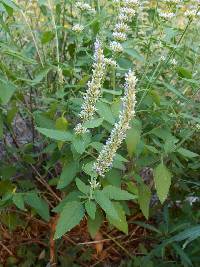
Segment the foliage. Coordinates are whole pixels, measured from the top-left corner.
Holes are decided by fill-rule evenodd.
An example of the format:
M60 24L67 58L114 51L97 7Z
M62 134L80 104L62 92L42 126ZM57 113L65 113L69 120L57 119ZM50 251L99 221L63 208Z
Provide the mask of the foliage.
M1 224L8 226L8 215L12 218L11 230L15 229L20 222L12 214L13 206L22 213L28 214L49 223L58 215L58 219L53 239L62 238L66 233L85 220L90 234L94 240L105 220L127 236L129 224L136 223L141 227L154 232L152 244L146 249L141 249L142 257L136 257L126 264L132 266L140 266L149 260L149 266L198 266L198 256L194 247L199 247L199 213L195 214L196 206L185 204L193 198L199 201L199 156L200 152L199 85L199 6L198 1L181 1L178 5L173 1L143 1L124 11L136 10L132 20L128 19L128 29L125 40L119 40L118 47L122 52L116 51L116 27L120 27L120 1L85 1L88 5L72 0L22 1L0 0L0 157L0 208L2 215ZM120 123L122 114L128 116L134 115L125 137L123 131L127 127L121 127L124 142L120 146L115 142L117 148L112 165L104 177L99 176L94 167L106 141ZM123 113L127 95L127 84L129 69L133 70L137 79L136 90L136 107L132 102L132 109ZM97 86L98 81L99 91L93 103L95 109L90 119L85 121L80 117L89 88ZM139 214L141 210L146 222L129 222L126 217L131 218L135 213ZM97 42L106 60L100 67L100 60L95 63ZM80 123L85 131L79 134L74 130ZM37 264L33 253L30 249L32 264ZM192 216L184 214L184 205ZM147 166L150 174L145 172ZM129 91L129 98L133 97ZM123 85L126 80L125 89Z

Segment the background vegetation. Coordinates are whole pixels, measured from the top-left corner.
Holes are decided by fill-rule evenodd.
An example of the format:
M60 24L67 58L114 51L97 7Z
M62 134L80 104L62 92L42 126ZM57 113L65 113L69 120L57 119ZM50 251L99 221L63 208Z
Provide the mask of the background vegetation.
M200 167L199 156L200 152L199 85L200 64L199 1L141 1L133 7L136 13L129 24L128 39L122 42L123 52L114 54L110 42L114 41L112 35L118 16L120 1L85 1L91 8L80 8L75 0L50 0L22 1L0 0L0 198L0 261L3 266L140 266L150 267L193 266L198 267L200 263L200 214L199 210L200 186ZM117 153L111 170L99 181L103 194L92 201L88 197L90 185L88 181L93 174L92 166L105 142L118 119L123 93L124 75L130 69L134 69L138 81L136 91L136 113L125 141ZM89 125L90 133L77 137L73 130L79 121L79 114L88 82L91 78L95 41L97 37L102 41L105 58L112 58L117 64L108 66L102 88L102 96L98 102L95 118Z

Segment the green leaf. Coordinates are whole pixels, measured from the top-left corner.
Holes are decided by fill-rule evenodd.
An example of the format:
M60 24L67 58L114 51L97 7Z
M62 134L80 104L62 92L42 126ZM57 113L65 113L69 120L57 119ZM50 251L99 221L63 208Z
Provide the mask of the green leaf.
M108 221L109 219L110 224L114 225L115 227L126 234L128 234L128 224L126 220L126 216L124 211L121 205L119 204L121 203L113 203L114 207L116 210L118 214L118 216L120 219L121 220L116 220L111 217L108 215L107 214Z
M3 103L1 104L6 105L9 101L15 92L16 90L16 88L14 84L7 80L5 80L1 78L0 79L0 103Z
M134 195L129 193L126 191L114 186L110 185L107 186L102 190L105 195L110 199L117 200L131 200L136 198L138 197Z
M172 176L170 172L165 165L161 163L155 168L154 173L154 178L155 186L157 193L159 200L160 198L161 203L163 203L167 197L171 183L171 180Z
M138 185L138 200L140 207L140 208L146 219L148 219L149 215L149 208L151 197L151 192L148 186L143 183L142 183Z
M68 165L64 166L64 167L61 174L57 187L57 189L61 189L65 187L71 183L75 177L77 172L78 172L78 166L77 162L73 161L68 163L66 164Z
M24 204L24 198L22 193L15 193L13 196L13 202L16 206L18 208L22 210L26 210Z
M88 185L87 185L78 178L76 178L76 185L79 190L80 191L85 194L87 194L85 195L89 194L90 190L90 186Z
M93 239L94 239L94 238L96 234L99 230L103 222L103 216L101 210L97 209L96 211L95 218L93 221L89 216L88 221L88 225L87 223L88 229L88 231Z
M95 219L96 209L96 205L94 201L90 201L88 200L85 204L85 208L88 214L93 221Z
M67 202L78 201L79 201L81 194L79 191L71 191L56 207L54 207L52 211L57 213L61 213L61 212L64 208Z
M1 0L2 3L6 5L15 10L18 10L18 7L13 1L9 0Z
M55 35L55 33L51 31L47 31L43 33L42 32L41 40L42 44L44 44L48 43L54 39Z
M92 161L90 162L89 162L84 165L83 164L82 170L87 174L92 177L92 175L93 177L95 172L93 166L94 168L94 162L96 161Z
M136 152L137 145L139 144L141 137L141 125L140 121L136 120L135 120L131 128L131 129L128 130L126 138L126 143L129 156L130 157L132 157Z
M38 72L33 80L31 80L31 83L35 85L39 83L46 77L48 73L51 69L53 67L46 67L42 69Z
M114 219L119 220L120 220L120 219L116 210L115 209L113 204L107 196L108 195L105 195L103 191L97 190L95 193L95 199L96 201L105 212L108 215Z
M193 152L187 149L180 147L182 148L180 148L176 151L183 156L187 158L190 158L199 157L199 154Z
M121 180L122 176L120 172L121 171L119 171L115 169L112 169L106 173L105 178L104 180L108 182L110 184L116 187L121 187Z
M190 259L187 254L186 254L182 248L182 247L175 243L173 243L172 246L173 248L180 257L182 262L184 266L189 266L187 265L192 266L193 266L193 265Z
M97 108L97 112L101 117L102 118L106 121L113 125L115 122L115 120L110 107L109 105L103 102L98 102L96 106Z
M80 135L76 135L76 134L73 136L72 145L76 151L77 153L82 154L83 154L90 143L90 134L86 133L87 134Z
M98 127L102 124L103 120L102 118L97 118L99 119L95 119L85 122L83 126L87 128L94 128Z
M177 140L176 138L170 138L172 137L168 138L167 138L164 145L164 150L166 154L168 154L174 152L176 148L176 144Z
M63 236L65 233L69 231L77 225L78 225L84 216L85 211L84 210L83 206L80 202L74 201L66 203L66 204L61 213L56 226L56 230L55 234L54 239L57 239Z
M66 131L67 130L68 122L63 116L61 118L60 116L57 120L56 119L55 126L57 130Z
M14 186L10 180L0 180L0 197L1 197L6 194L9 194L13 192L15 187Z
M35 209L35 210L45 221L49 221L50 217L49 212L49 208L47 203L42 199L38 197L37 193L32 192L34 193L29 193L25 194L25 195L24 199L27 204L31 207Z
M37 64L37 62L36 61L32 59L27 57L27 56L20 52L13 50L12 50L6 45L2 45L1 43L2 47L2 51L1 51L4 55L8 55L16 59L16 60L20 60L26 63L31 64Z
M187 69L183 67L179 67L177 68L177 72L179 76L179 77L183 78L192 79L192 73Z
M58 141L72 141L72 135L71 133L67 131L63 131L50 129L37 127L36 129L42 134L45 135L45 136Z

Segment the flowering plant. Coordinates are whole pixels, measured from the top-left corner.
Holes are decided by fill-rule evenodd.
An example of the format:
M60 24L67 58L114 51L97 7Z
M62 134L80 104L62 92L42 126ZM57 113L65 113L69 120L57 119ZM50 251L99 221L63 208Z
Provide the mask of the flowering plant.
M156 1L136 0L61 1L47 0L20 1L0 0L1 20L0 65L0 206L6 218L10 208L19 209L22 214L34 219L33 214L41 217L46 227L51 230L50 240L51 250L55 250L55 239L66 238L66 233L78 225L87 224L88 236L98 242L101 235L102 225L116 228L127 236L129 233L134 216L147 220L150 216L161 225L164 219L157 218L164 206L165 217L167 208L171 209L178 198L185 203L189 199L191 204L198 202L199 148L199 78L199 1L173 0ZM187 232L188 241L182 247L174 246L168 259L177 259L174 250L183 260L187 259L181 249L193 239ZM148 230L163 234L158 243L173 232L167 224L166 230L158 230L147 226ZM139 223L141 228L148 224Z

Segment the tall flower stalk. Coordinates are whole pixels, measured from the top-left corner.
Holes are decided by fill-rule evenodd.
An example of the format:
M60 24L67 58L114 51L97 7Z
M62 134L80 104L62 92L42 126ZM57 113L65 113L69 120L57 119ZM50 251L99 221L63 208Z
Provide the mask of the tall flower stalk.
M117 22L115 25L113 33L113 37L114 41L111 42L110 45L111 50L115 53L118 53L123 51L123 46L122 48L121 42L123 42L127 40L127 34L129 30L129 28L128 23L131 22L132 19L135 15L135 7L139 5L139 1L137 0L123 0L119 1L115 1L120 4L120 6L117 18Z
M101 94L101 87L102 85L105 72L106 65L101 42L97 39L95 43L94 61L93 66L93 73L91 81L88 82L88 88L86 93L83 98L84 98L84 101L82 105L80 114L79 115L81 119L81 122L75 127L75 131L77 134L81 134L85 132L87 132L87 128L84 125L85 122L92 120L96 111L96 103L98 100Z
M94 165L94 168L97 174L103 177L108 170L112 167L113 160L117 150L120 146L125 138L127 130L130 128L129 124L135 113L136 96L136 92L135 87L136 87L137 79L133 71L129 70L125 77L125 93L121 100L122 100L122 111L120 112L119 119L118 123L116 123L110 135L110 136L103 147Z

